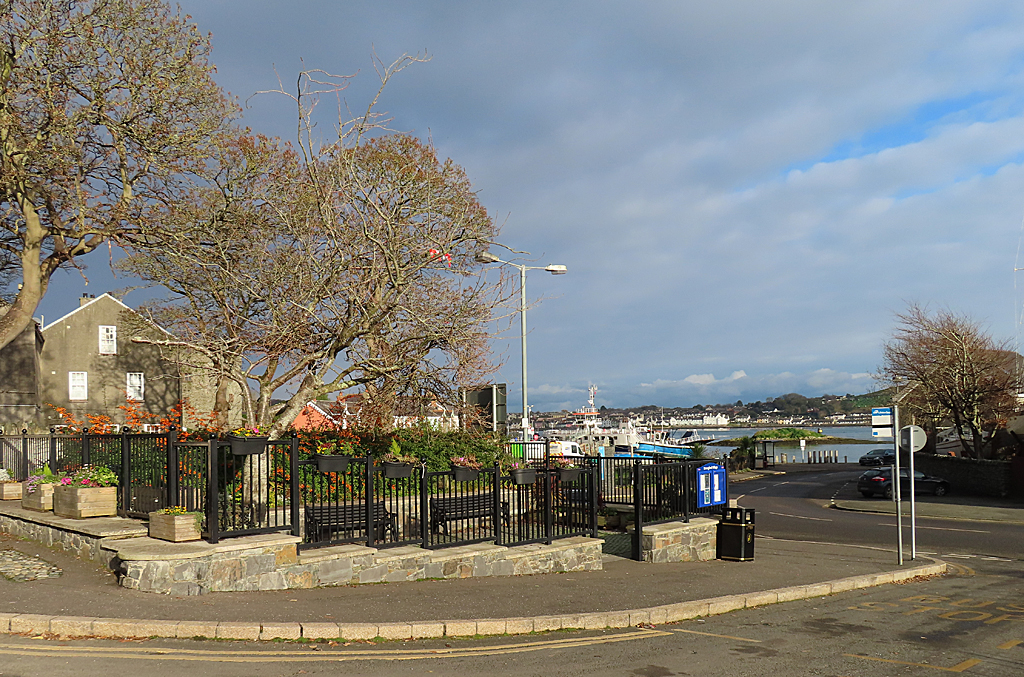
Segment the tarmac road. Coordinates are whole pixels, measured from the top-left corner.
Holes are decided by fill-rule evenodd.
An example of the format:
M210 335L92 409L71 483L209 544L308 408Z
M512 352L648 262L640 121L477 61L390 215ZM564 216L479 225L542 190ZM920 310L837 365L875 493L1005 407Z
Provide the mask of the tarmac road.
M864 498L856 490L856 480L865 469L853 465L799 467L787 470L785 475L752 480L731 486L732 495L739 498L740 506L755 508L756 533L760 536L809 541L820 541L878 546L896 550L897 536L893 502L882 498ZM1024 528L1018 523L1008 523L985 518L994 514L997 518L1014 511L1024 515L1024 506L1013 511L994 508L995 501L955 496L942 497L918 496L917 543L919 553L954 559L997 558L1021 561L1024 556ZM910 552L909 502L903 501L905 554ZM960 515L955 519L926 517L932 505L946 513ZM880 513L835 509L832 502L850 509L888 511Z

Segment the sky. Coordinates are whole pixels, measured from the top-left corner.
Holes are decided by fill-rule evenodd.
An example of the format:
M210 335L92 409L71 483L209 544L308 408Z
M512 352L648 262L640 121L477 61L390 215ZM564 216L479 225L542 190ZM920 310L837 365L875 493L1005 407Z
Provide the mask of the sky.
M539 269L528 273L528 396L536 411L584 406L589 383L598 386L597 404L611 407L672 406L761 400L794 391L806 395L861 393L876 389L883 344L909 302L967 313L998 337L1016 341L1021 304L1018 253L1024 203L1024 3L981 0L835 3L809 2L521 2L185 0L180 5L212 39L217 81L245 104L243 122L257 132L295 139L295 113L285 96L253 93L293 84L303 67L356 76L343 96L353 111L364 108L377 86L372 57L388 63L408 53L430 56L395 76L377 106L392 117L391 128L432 140L439 153L464 167L482 203L502 226L500 242L522 252L528 265L566 264L569 274L555 277ZM104 250L90 257L87 288L77 273L59 273L37 313L57 317L76 306L75 296L126 287L132 281L110 276ZM494 344L499 381L508 383L509 411L520 410L521 369L518 327ZM124 299L131 306L145 299L137 291Z

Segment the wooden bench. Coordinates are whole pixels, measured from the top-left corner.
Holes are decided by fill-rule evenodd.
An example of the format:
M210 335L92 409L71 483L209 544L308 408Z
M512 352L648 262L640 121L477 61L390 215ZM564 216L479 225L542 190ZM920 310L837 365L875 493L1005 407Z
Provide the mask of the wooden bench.
M354 538L356 532L367 530L366 519L366 503L352 503L350 504L325 504L305 506L305 531L308 542L323 542ZM397 535L397 524L395 516L387 510L384 501L372 503L375 532L375 540L382 541L389 530L393 538Z
M470 494L461 496L431 498L429 504L431 532L436 534L443 530L447 535L449 522L467 519L486 517L494 518L494 496L490 494ZM508 501L502 501L500 508L502 521L507 525L510 521L509 506Z

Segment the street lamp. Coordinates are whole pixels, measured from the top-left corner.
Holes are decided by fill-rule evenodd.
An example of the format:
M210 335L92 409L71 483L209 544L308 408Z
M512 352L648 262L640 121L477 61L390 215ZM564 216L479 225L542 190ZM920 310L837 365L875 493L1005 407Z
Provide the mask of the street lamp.
M529 414L527 391L527 350L526 337L527 333L526 312L526 296L525 291L527 270L544 270L554 275L561 275L566 273L567 269L565 265L551 264L543 267L539 266L527 266L505 261L488 251L481 251L476 255L475 260L480 263L486 264L497 263L518 268L520 272L520 307L521 323L522 403L522 418L523 440L527 440L530 433Z

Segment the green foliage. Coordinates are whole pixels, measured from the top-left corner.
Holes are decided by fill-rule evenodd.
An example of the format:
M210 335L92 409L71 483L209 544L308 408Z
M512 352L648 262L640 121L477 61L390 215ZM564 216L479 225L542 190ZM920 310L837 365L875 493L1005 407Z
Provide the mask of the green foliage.
M73 486L96 487L110 487L117 486L119 482L117 474L107 467L101 465L85 466L69 478L65 478L61 483Z
M819 438L827 437L824 434L812 431L788 427L761 431L757 433L753 436L754 440L793 440Z

